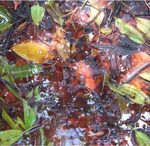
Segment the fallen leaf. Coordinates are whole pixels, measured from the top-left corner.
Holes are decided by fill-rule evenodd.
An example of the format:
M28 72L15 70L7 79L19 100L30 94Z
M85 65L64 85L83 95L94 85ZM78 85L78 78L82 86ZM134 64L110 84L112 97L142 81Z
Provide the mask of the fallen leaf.
M101 32L106 35L110 34L112 31L112 29L110 28L106 28L108 27L104 28L106 27L102 28L101 27L100 32Z
M148 81L150 81L150 72L147 72L139 74L139 76Z
M150 20L142 18L138 18L138 16L136 19L137 25L136 25L139 30L145 34L145 37L146 35L149 39L150 37Z
M23 42L19 44L13 46L12 49L13 51L21 57L27 60L28 61L32 61L36 63L40 63L41 64L46 62L54 57L52 51L50 53L50 49L49 46L43 43L34 41L26 41L28 42Z
M135 103L139 104L143 104L148 103L149 105L150 101L150 100L148 96L143 92L137 89L134 85L126 84L119 85L111 83L108 81L107 84L109 86L110 90L111 90L116 93L120 94L120 95L129 97L130 100Z
M121 19L119 18L115 18L115 24L118 29L119 29L120 33L121 33L125 35L134 42L139 44L143 44L145 41L141 33L132 26L127 23Z

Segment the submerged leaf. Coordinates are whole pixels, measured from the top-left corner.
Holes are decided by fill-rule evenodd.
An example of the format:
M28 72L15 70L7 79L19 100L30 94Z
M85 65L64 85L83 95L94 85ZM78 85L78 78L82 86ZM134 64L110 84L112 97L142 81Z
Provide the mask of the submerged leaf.
M138 18L137 16L136 20L137 24L137 28L142 32L149 38L150 38L150 20L142 18Z
M13 81L12 79L7 76L3 76L3 78L2 76L3 82L10 92L12 92L12 94L18 98L18 99L22 101L22 98L20 94L19 89Z
M11 24L12 20L12 17L8 10L4 7L0 5L0 32L2 32L7 29L13 24Z
M32 109L31 105L30 107L26 100L23 100L23 104L24 114L24 121L27 128L31 128L34 124L36 120L36 113L34 109L33 107Z
M69 45L71 45L66 41L65 37L65 33L64 31L61 27L57 27L56 31L53 36L54 37L54 41L51 42L51 47L57 50L58 54L62 57L63 60L65 60L69 58L70 54L74 52L75 51L71 50Z
M33 41L29 41L27 42L23 42L12 47L12 50L20 56L28 61L32 61L38 63L42 63L40 64L47 62L48 60L53 58L54 57L52 53L50 53L50 49L49 46L43 43Z
M63 26L64 20L61 13L59 6L56 2L55 4L55 1L51 0L48 0L47 3L47 11L54 21L60 25L61 26Z
M40 26L39 25L41 22L43 18L45 12L45 8L41 6L37 3L37 4L32 6L31 9L31 14L33 21L36 26Z
M27 64L27 65L20 66L16 67L18 66L12 67L12 70L10 72L14 79L22 79L28 77L30 77L34 75L38 74L43 71L42 66L40 65Z
M147 72L139 74L139 76L148 81L150 81L150 72Z
M19 140L20 136L21 138L23 133L21 130L7 130L5 131L1 131L0 134L0 146L10 146L14 143Z
M145 41L141 33L138 31L132 26L127 23L121 19L119 18L115 18L115 24L121 33L127 36L129 36L127 37L136 43L141 44L143 44Z
M107 83L110 89L111 90L116 93L120 94L120 95L129 97L131 101L135 103L140 104L150 103L150 100L148 96L143 92L137 89L134 85L126 84L119 85L113 84L109 82Z
M150 137L144 133L140 131L136 130L135 131L136 140L139 145L140 146L150 146Z

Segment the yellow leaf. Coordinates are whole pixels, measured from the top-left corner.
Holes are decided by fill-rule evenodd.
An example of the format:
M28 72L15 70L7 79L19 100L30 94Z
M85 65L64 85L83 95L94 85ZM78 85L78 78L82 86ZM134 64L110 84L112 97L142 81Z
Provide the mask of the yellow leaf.
M109 34L113 31L112 30L111 28L104 28L106 27L102 28L101 27L100 32L102 32L104 34L108 35Z
M137 16L136 20L137 24L137 28L142 32L144 33L146 37L150 38L150 20L142 18L138 18Z
M101 10L94 9L96 8L91 7L90 10L91 10L90 14L90 18L92 22L94 20L97 24L98 25L100 26L104 18L104 12L103 11L99 12Z
M12 50L21 57L28 61L32 61L36 63L40 63L41 64L46 62L54 57L52 52L50 52L50 50L49 46L43 43L34 41L26 41L28 42L23 42L12 47Z
M147 72L139 74L139 76L148 81L150 81L150 72Z

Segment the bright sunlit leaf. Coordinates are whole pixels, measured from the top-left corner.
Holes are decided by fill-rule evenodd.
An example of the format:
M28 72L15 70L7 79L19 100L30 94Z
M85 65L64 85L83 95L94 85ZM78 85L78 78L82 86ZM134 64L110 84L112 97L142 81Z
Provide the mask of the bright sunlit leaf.
M36 26L40 26L39 25L41 22L43 18L45 12L45 8L41 6L37 3L37 4L32 6L31 9L31 14L33 21Z
M2 131L0 133L0 146L10 146L15 143L15 142L19 140L20 137L21 139L23 132L20 130L12 130L14 129L10 130Z
M146 134L140 131L136 130L135 131L136 140L139 146L150 146L150 137Z
M93 20L100 26L104 18L104 12L103 11L99 12L100 10L99 11L96 9L92 7L90 9L91 13L90 11L90 16L91 22Z
M108 85L110 89L111 90L116 93L120 94L120 95L129 97L130 100L135 103L140 104L150 103L150 99L149 98L146 94L135 87L134 85L126 84L119 85L113 84L109 82L108 81Z
M132 26L127 23L121 19L119 18L115 18L115 24L118 29L119 29L120 33L124 34L125 35L134 42L139 44L143 44L145 41L141 33L138 31Z
M36 63L42 63L40 64L47 62L48 60L53 58L54 57L52 53L50 53L50 49L49 46L43 43L33 41L29 41L27 42L23 42L19 44L13 46L12 49L14 52L20 56L28 61L32 61Z
M105 28L106 27L102 28L101 27L100 32L102 32L102 33L107 35L110 34L112 31L112 29L107 27Z
M139 74L139 76L148 81L150 81L150 72L147 72Z
M23 104L24 114L24 121L27 128L31 128L34 124L36 120L37 116L36 115L36 110L35 112L34 108L31 107L26 100L23 100Z
M144 36L148 36L146 37L150 38L150 20L143 18L138 18L137 16L136 20L137 24L137 28L142 32L146 35Z

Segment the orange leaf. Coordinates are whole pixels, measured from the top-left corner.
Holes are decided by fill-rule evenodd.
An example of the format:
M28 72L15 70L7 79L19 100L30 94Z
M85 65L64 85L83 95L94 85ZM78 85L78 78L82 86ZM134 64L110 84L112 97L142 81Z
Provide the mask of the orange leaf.
M54 57L52 52L50 52L50 50L49 46L43 43L34 41L26 41L28 42L23 42L12 47L12 50L21 57L28 61L32 61L36 63L40 63L41 64L47 62L48 60L53 58Z

